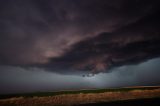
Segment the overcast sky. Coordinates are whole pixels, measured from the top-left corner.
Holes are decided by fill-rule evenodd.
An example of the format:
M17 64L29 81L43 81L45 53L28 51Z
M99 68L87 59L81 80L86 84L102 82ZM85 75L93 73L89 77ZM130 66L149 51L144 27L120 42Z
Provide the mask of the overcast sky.
M131 86L140 85L159 85L160 81L159 75L160 63L160 15L159 0L0 0L0 93L32 92L41 91L46 91L70 89L104 88L111 87Z

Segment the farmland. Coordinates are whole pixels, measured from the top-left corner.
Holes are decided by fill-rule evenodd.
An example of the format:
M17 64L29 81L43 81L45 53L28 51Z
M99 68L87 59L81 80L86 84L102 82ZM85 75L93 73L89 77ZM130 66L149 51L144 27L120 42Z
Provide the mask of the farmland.
M122 88L104 89L98 89L86 90L68 91L50 92L42 92L32 93L20 94L0 95L0 106L2 105L3 106L55 106L59 105L63 106L68 105L66 106L75 105L84 105L98 103L107 103L121 101L142 99L151 98L156 98L156 99L160 97L160 88L159 86L153 87L130 87Z

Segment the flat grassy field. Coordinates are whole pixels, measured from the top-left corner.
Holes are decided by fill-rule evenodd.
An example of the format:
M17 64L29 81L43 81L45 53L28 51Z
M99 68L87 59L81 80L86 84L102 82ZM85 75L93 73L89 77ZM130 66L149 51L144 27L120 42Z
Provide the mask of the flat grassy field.
M111 102L122 101L149 98L154 98L159 99L160 97L160 86L145 87L143 86L141 87L130 87L122 88L104 89L98 89L86 90L68 91L50 92L39 92L33 93L19 94L1 95L0 96L0 106L60 106L81 105L94 104L94 105L98 103L107 103Z

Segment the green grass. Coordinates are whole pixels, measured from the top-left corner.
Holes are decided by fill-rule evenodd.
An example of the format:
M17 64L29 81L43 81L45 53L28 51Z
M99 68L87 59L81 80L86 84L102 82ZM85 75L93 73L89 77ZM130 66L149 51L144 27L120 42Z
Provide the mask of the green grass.
M66 94L74 94L85 93L83 94L90 93L97 93L112 92L126 92L134 90L152 90L160 88L160 87L139 87L135 88L136 87L132 88L120 88L104 89L99 89L89 90L85 90L69 91L65 91L49 92L41 92L29 93L13 94L6 94L0 95L0 99L5 99L15 97L25 97L25 98L37 96L38 97L52 96Z

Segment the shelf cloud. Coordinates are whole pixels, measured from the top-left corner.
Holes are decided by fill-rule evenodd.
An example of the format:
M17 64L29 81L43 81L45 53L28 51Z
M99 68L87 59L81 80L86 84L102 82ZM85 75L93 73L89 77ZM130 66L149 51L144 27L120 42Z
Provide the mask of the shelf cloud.
M35 0L23 0L25 1L17 0L1 0L0 5L0 64L3 65L46 68L54 72L66 73L67 72L73 72L70 70L81 70L95 73L106 72L112 68L130 64L138 64L150 59L160 57L160 33L159 29L160 25L159 16L160 11L159 6L160 2L157 0L143 0L139 1L135 0L134 1L126 0L86 0L88 1L80 0Z

